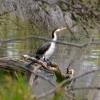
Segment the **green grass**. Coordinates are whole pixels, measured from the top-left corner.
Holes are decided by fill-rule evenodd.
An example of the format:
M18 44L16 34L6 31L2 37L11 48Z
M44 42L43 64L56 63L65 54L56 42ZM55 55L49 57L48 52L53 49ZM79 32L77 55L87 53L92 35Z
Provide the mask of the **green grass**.
M0 100L34 100L34 99L29 90L28 91L28 86L26 81L25 80L25 76L20 74L18 80L15 78L16 77L6 73L0 73L1 78L0 83Z

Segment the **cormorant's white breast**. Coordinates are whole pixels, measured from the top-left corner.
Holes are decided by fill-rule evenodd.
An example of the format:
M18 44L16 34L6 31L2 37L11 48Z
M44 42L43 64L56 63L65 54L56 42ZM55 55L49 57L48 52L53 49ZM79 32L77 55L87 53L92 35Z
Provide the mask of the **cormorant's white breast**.
M66 27L62 28L60 28L53 31L52 36L52 41L51 42L47 42L41 47L37 50L36 55L37 60L38 59L45 60L43 59L48 60L53 53L55 49L56 42L52 42L55 41L57 41L57 34L56 36L57 32L58 32L62 30L66 29Z

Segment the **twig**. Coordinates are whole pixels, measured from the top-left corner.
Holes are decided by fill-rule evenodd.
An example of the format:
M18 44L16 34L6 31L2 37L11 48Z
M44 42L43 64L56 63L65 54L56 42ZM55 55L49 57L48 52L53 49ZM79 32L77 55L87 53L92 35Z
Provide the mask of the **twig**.
M56 89L57 88L54 88L45 93L43 93L35 98L39 99L43 98L51 94L55 93Z
M78 79L78 78L82 77L91 73L93 73L97 71L100 71L100 67L99 69L95 69L91 71L86 72L82 74L71 78L63 81L60 85L63 86L65 83L66 85L66 82Z
M72 81L70 80L75 80L88 74L93 73L97 71L100 71L100 67L99 69L94 69L96 70L89 71L80 75L73 77L69 79L64 80L61 84L59 84L61 88L62 86L63 88L63 85L67 82ZM48 94L45 93L44 95L44 93L39 96L36 97L38 98L40 98L38 99L43 98L46 96L50 94L55 93L56 90L59 86L56 87L51 90L46 93ZM100 89L100 87L88 87L91 89ZM86 86L86 88L84 87L79 89L83 89L83 88L86 89L88 88ZM71 88L70 90L71 90L75 88ZM76 88L78 89L80 88Z
M89 86L87 87L78 87L66 89L68 90L66 91L71 90L77 90L90 89L95 89L100 90L100 86Z
M75 54L76 56L77 49L73 47L70 52L69 57L68 65L65 67L68 68L68 70L74 60L75 58Z

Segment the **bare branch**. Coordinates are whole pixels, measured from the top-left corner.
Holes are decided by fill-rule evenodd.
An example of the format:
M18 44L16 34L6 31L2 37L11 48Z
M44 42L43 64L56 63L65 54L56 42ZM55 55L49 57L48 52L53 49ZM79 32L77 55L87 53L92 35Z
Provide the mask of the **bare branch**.
M73 80L75 80L79 78L89 74L92 73L97 72L95 71L100 71L100 68L96 69L95 69L91 71L86 72L82 74L71 78L63 81L60 85L63 86L65 83L66 85L66 82Z
M83 73L83 74L70 78L65 80L60 84L58 86L47 92L47 94L44 94L44 93L39 96L36 97L38 98L41 99L39 98L44 98L45 96L50 94L55 93L56 89L60 86L61 87L63 87L64 84L69 81L74 80L75 80L88 74L93 73L97 71L100 71L100 67L99 69L97 69ZM100 87L88 87L91 89L100 89ZM87 87L86 87L81 88L80 89L84 89L82 88L87 89ZM78 89L80 88L76 88ZM74 89L74 88L73 87L73 89Z
M61 82L67 78L70 78L71 76L71 74L75 74L70 72L72 71L70 70L68 70L66 75L62 74L60 70L58 65L54 63L51 62L51 66L47 66L46 63L40 60L37 60L36 58L28 56L29 55L23 55L24 59L33 61L38 64L39 64L45 69L49 71L54 72L57 78L56 82L60 83ZM38 68L37 67L36 65L36 70L33 72L36 72ZM40 66L39 68L41 68Z
M19 41L23 40L32 39L34 38L43 40L47 41L51 41L53 40L42 37L38 36L35 36L31 35L33 36L28 36L21 38L13 38L5 40L0 40L0 42L4 42L4 43L8 42ZM74 43L63 41L52 41L54 42L65 45L72 46L79 48L86 47L88 44L88 42L81 44ZM89 43L92 44L99 45L100 43L100 41L93 41Z
M45 93L43 93L35 98L39 99L43 98L51 94L55 93L56 89L57 88L54 88L49 91Z
M70 90L78 90L91 89L95 89L100 90L100 86L90 86L86 87L78 87L67 89L67 91Z
M39 75L35 73L31 70L29 68L25 67L27 65L22 61L13 59L8 57L3 57L5 58L0 58L0 67L4 68L2 67L6 68L4 67L9 68L11 64L12 65L14 65L11 67L17 70L19 68L20 68L26 72L32 73L45 80L49 83L54 87L55 87L55 84L54 84L46 77ZM16 68L16 66L17 66L17 67Z

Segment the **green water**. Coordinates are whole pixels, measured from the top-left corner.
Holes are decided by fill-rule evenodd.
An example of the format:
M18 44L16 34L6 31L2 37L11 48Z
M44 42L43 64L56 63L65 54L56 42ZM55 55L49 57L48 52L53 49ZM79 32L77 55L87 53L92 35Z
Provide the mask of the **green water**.
M35 36L50 37L50 34L48 34L42 30L36 28L34 25L32 26L26 21L21 21L17 18L12 18L10 14L8 16L4 16L3 19L0 19L1 20L0 23L0 40L5 40L14 38L18 38L20 39L27 36L33 35ZM23 40L10 42L5 43L1 42L0 45L0 57L6 57L4 56L11 57L18 59L23 59L22 56L22 55L27 54L33 56L34 56L37 48L42 45L45 41L37 39L32 38L32 39ZM98 68L100 65L100 46L98 45L92 45L89 49L84 55L82 61L79 60L81 55L82 51L85 51L82 49L78 49L77 55L72 67L75 71L75 75L78 75L83 73L84 72L94 69ZM65 69L69 59L69 54L71 50L71 48L70 46L60 45L62 44L57 44L57 48L55 52L51 58L50 59L55 62L60 66L60 70L64 73L67 71ZM43 81L43 80L39 78L38 83L38 87L36 83L36 87L34 88L35 92L35 94L39 94L47 91L51 89L53 87L48 84L48 83ZM92 85L95 77L94 76L96 75L90 75L86 77L84 77L77 81L76 80L75 86L82 86L86 85L87 86ZM78 42L83 43L85 42L85 38L82 37L81 40L83 41L71 41L73 42L80 43ZM95 40L99 40L100 35L99 34L95 34ZM59 38L60 39L65 41L67 35L63 36L65 37L60 37L63 35L60 35ZM85 95L86 92L79 92L78 95L82 95L82 93ZM100 78L99 75L99 73L96 78L98 82ZM55 84L55 77L51 78L50 78ZM33 89L32 92L34 92ZM86 41L88 40L87 38ZM99 83L98 85L100 85ZM91 80L88 80L89 79ZM44 85L45 84L47 85Z

